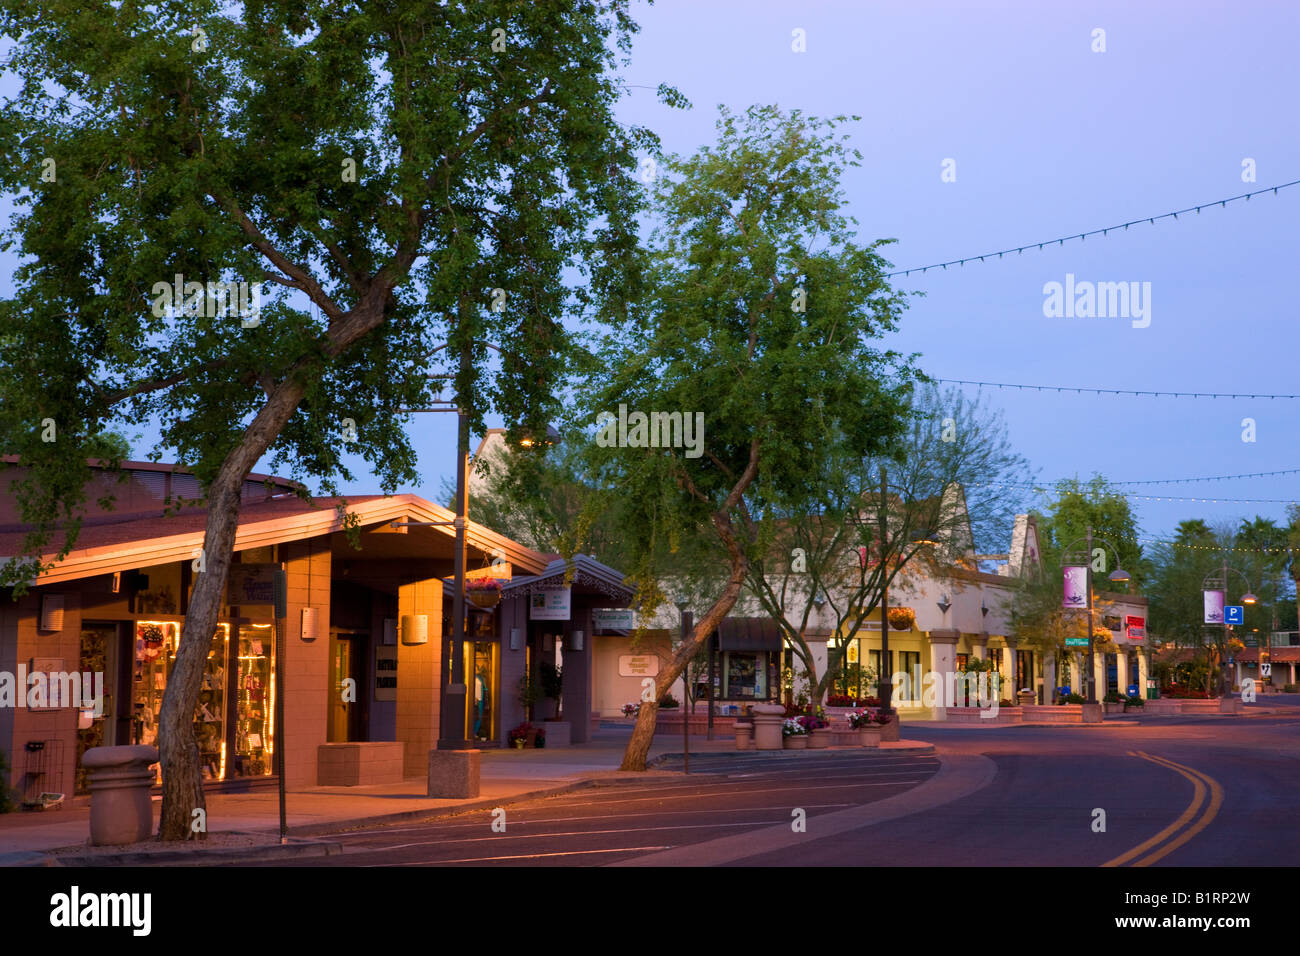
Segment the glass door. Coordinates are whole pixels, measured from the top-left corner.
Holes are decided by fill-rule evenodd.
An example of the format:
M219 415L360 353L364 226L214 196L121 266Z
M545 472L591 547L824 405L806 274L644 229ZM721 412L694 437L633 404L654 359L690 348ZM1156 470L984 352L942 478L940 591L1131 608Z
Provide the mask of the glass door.
M274 664L275 638L273 625L268 624L240 625L238 634L237 681L233 732L234 776L266 776L272 773L274 729L275 673Z
M497 678L497 643L483 641L479 642L465 642L465 669L469 690L467 697L467 736L473 741L492 741L496 739L498 712L496 696Z

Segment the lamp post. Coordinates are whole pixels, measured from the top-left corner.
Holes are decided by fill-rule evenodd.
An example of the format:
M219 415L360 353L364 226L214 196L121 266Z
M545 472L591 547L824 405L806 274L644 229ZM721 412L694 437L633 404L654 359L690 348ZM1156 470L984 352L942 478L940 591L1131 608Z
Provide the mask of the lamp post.
M440 678L442 690L439 738L435 747L440 750L469 750L467 735L468 716L466 679L464 670L466 534L468 502L467 476L469 460L469 424L472 396L458 396L455 401L435 401L439 408L402 408L397 411L406 413L455 412L458 417L456 463L455 519L450 522L394 522L393 526L453 526L455 530L452 634L443 651L450 659L450 672L445 657ZM463 379L468 373L472 363L471 340L461 344L459 356L459 374ZM549 444L559 433L548 425L545 442ZM480 343L504 355L512 354L491 343ZM431 355L449 346L449 342L433 348ZM451 375L429 375L429 379L450 379ZM536 440L531 436L520 443L528 447Z
M1203 578L1202 591L1221 587L1224 595L1223 630L1223 651L1220 662L1220 694L1224 693L1230 685L1228 676L1226 655L1229 630L1226 613L1228 577L1229 572L1239 575L1246 584L1246 590L1241 599L1244 605L1254 605L1258 599L1250 590L1249 578L1239 570L1228 566L1224 560L1218 574L1212 573Z
M1087 702L1091 704L1097 703L1095 682L1092 580L1093 546L1094 541L1103 544L1115 555L1116 569L1108 576L1110 581L1117 583L1128 582L1132 576L1120 566L1118 550L1105 539L1093 536L1092 529L1088 526L1085 538L1085 553L1083 557L1086 574L1087 605L1086 609L1088 633L1087 640L1087 659L1086 672L1083 676L1087 690ZM1071 554L1069 548L1079 544L1077 539L1061 550L1068 561ZM1077 552L1072 554L1076 560L1079 556Z
M687 665L683 673L683 699L681 703L681 708L683 719L683 747L684 773L689 775L689 723L690 715L686 704L689 697L687 690L690 678L690 663L688 659ZM688 639L688 634L693 615L687 610L688 604L686 597L682 594L675 603L679 611L680 619L681 639L684 644Z

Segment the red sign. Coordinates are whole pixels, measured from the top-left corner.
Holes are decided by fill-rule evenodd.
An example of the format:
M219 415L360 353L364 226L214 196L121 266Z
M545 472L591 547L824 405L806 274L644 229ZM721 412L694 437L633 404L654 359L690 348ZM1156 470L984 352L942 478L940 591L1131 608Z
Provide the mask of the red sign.
M1145 619L1139 616L1125 615L1125 624L1127 636L1131 639L1145 639Z

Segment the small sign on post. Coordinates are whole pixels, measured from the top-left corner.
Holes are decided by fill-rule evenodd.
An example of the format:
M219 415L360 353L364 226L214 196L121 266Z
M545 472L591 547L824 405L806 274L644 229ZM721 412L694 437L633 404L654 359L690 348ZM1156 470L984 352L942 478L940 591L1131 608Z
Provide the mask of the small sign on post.
M1230 625L1244 625L1244 605L1228 605L1223 608L1224 614L1224 623Z

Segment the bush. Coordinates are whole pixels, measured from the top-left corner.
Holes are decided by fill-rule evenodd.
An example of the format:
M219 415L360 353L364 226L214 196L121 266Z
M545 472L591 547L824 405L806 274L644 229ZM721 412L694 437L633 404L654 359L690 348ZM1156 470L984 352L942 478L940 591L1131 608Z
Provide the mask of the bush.
M1282 690L1285 693L1297 693L1297 685L1293 683L1288 683L1283 685Z
M1058 700L1058 704L1079 704L1086 703L1087 699L1083 695L1075 693L1070 693L1065 695Z
M1140 696L1133 696L1125 699L1124 703L1126 708L1131 707L1143 707L1145 702Z
M1128 699L1117 692L1109 692L1103 697L1103 702L1108 703L1120 703L1124 702Z
M680 706L679 702L675 699L671 693L667 693L661 698L658 704L659 708L675 708Z

